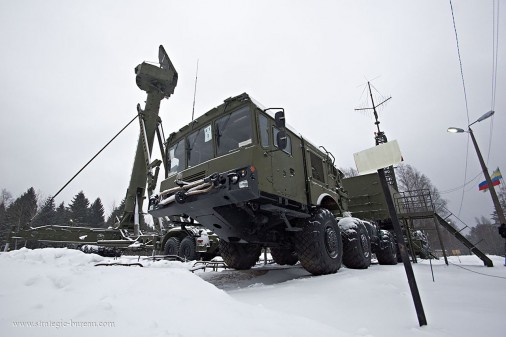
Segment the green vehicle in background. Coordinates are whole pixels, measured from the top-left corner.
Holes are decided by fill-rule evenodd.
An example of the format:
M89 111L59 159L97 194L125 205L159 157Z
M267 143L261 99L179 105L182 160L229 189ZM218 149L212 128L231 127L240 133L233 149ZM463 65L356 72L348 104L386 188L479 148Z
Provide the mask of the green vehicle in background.
M219 255L219 239L217 235L204 227L192 225L184 225L182 226L171 226L162 236L161 246L165 255L176 255L187 261L195 260L200 260L209 261Z

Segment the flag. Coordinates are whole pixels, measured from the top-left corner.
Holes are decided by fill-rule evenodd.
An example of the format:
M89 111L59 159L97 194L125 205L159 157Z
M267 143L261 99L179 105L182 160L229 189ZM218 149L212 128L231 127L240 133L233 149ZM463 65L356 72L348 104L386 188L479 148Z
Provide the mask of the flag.
M480 191L485 190L489 188L487 183L488 182L484 181L479 184L479 189ZM492 181L492 185L495 186L499 185L500 183L499 179Z
M498 167L493 173L491 176L492 184L494 186L496 186L500 184L500 179L502 179L502 176L500 171ZM479 190L482 191L486 191L489 187L486 181L486 180L479 184Z
M491 177L492 181L502 179L502 175L498 167L493 173Z

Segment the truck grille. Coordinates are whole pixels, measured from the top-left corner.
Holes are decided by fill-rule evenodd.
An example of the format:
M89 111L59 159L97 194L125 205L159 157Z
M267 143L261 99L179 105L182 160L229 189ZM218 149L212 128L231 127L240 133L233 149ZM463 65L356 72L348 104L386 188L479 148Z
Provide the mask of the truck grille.
M187 182L191 182L199 180L205 178L205 171L200 171L202 172L198 172L183 178L184 181Z

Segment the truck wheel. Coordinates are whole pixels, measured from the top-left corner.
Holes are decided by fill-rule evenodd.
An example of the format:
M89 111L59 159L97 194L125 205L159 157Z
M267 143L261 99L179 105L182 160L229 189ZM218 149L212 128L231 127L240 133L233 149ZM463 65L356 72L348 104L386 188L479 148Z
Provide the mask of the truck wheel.
M186 236L181 242L178 255L186 260L190 261L195 260L197 259L196 246L195 238L188 236Z
M341 266L343 251L340 229L332 213L326 209L319 209L309 218L303 220L303 231L297 232L296 239L296 251L302 266L308 271L314 275L320 275L336 273Z
M377 250L376 255L379 265L396 265L398 261L397 252L397 246L393 237L389 232L388 234L384 235L382 234L380 239L378 252Z
M298 261L298 257L295 251L292 249L270 248L270 252L273 259L278 265L295 265Z
M249 269L256 264L259 258L261 251L261 246L256 244L228 242L224 240L220 240L219 247L220 253L225 263L230 267L239 270L245 270Z
M342 232L343 248L343 262L346 267L354 269L365 269L369 267L371 263L371 243L366 229L364 225L358 222L356 229L349 229Z
M166 242L164 247L164 251L165 255L178 255L179 251L180 243L179 239L175 237L170 237Z

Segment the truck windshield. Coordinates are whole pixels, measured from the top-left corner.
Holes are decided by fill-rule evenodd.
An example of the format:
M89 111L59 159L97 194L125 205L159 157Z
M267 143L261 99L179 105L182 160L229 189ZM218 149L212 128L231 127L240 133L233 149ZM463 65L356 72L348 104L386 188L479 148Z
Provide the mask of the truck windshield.
M217 156L220 156L240 147L248 145L252 143L252 136L251 115L248 105L219 119L215 123L215 130L217 149Z
M189 135L187 139L187 149L188 167L194 166L213 158L212 135L211 128L211 124Z
M185 147L184 138L169 148L168 155L168 161L169 173L176 173L181 170L185 169Z

